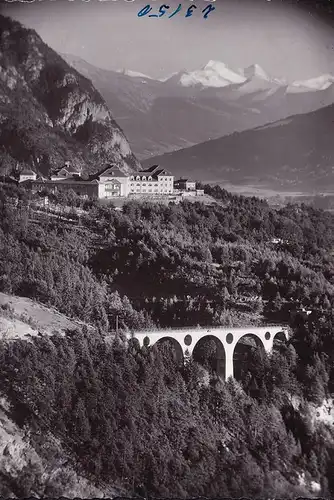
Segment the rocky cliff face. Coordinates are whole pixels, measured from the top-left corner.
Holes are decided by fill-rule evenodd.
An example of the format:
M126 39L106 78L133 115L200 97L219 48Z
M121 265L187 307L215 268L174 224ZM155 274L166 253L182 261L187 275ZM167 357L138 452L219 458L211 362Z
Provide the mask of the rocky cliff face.
M115 163L126 172L136 170L141 166L132 153L129 144L122 131L113 118L105 102L90 81L68 65L57 53L47 46L33 30L26 29L19 23L0 15L0 160L1 170L6 171L18 162L27 164L45 174L69 160L74 165L80 165L86 173L96 171L106 163Z
M1 395L0 400L0 492L1 496L14 498L27 497L32 495L36 498L47 497L88 498L113 498L124 494L124 492L105 485L101 488L95 486L84 477L77 474L70 463L70 459L54 437L46 433L38 451L31 445L30 432L27 428L22 429L9 417L10 405L5 397Z

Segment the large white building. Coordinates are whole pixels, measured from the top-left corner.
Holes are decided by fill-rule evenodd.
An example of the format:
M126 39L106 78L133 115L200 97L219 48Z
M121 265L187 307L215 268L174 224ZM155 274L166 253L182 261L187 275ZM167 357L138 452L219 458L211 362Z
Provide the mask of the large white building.
M174 188L177 189L184 191L192 191L190 192L196 191L196 182L192 180L186 178L182 178L181 176L181 178L175 181L174 184Z
M48 179L36 178L36 174L27 172L27 176L20 180L30 182L33 191L40 191L44 189L48 189L55 192L72 190L79 195L86 197L90 197L102 199L111 199L119 197L127 197L133 195L169 195L173 194L174 186L174 177L171 173L156 165L151 167L146 170L140 171L130 175L125 174L115 165L107 165L103 170L96 174L87 177L83 177L79 169L66 162L65 166L59 169Z
M126 197L130 194L130 183L129 176L125 174L116 166L109 166L96 177L99 182L99 193L98 197L101 198Z
M130 194L156 194L160 195L165 194L172 194L174 187L174 176L169 172L162 168L158 165L155 165L145 170L140 171L130 176Z

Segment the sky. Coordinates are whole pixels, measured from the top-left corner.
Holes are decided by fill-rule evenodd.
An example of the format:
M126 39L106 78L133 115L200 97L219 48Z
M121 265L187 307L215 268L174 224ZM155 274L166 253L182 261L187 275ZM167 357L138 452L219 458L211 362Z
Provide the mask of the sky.
M217 0L211 4L216 8L204 19L201 11L210 4L203 0L166 0L166 4L176 8L181 1L182 11L170 19L166 16L160 18L138 17L138 11L150 2L155 12L165 1L155 0L135 0L131 2L124 0L33 0L29 3L4 0L2 4L2 13L11 16L37 31L46 43L58 52L76 55L98 67L115 70L123 68L141 72L155 78L165 77L176 71L200 69L210 60L222 61L234 70L258 63L268 74L291 81L310 78L325 73L334 72L334 25L329 24L316 15L314 9L299 6L292 0L284 2L280 0ZM197 7L191 17L185 18L184 13L194 3Z

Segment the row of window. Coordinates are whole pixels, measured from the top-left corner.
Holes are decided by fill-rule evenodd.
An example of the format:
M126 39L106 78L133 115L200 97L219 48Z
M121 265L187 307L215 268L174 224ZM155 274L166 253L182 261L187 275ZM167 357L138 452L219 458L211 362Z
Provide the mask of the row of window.
M131 175L130 180L134 181L132 180L146 180L150 181L154 180L152 178L152 176L150 176L147 178L146 176L140 177L141 176L136 176L136 179L133 175L132 177Z
M147 183L143 182L145 183L130 183L130 188L137 187L148 187L159 188L159 189L163 187L169 188L173 188L174 186L173 184L161 183Z
M152 176L147 176L149 177L143 176L131 176L130 179L130 181L135 181L133 180L140 181L153 181L153 180ZM170 182L173 182L173 177L162 177L158 178L159 182L161 180L166 180Z
M120 196L120 193L118 192L106 192L105 194L106 198L111 198L115 196Z
M173 191L170 189L159 189L155 188L155 189L150 188L146 189L142 189L134 187L132 187L131 190L131 192L142 193L170 193Z

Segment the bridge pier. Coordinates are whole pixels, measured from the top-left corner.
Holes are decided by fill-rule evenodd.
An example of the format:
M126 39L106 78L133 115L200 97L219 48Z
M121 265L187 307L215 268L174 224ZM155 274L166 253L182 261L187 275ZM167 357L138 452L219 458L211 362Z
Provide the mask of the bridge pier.
M225 346L225 380L227 381L230 377L234 378L234 364L233 360L234 346L233 347L227 346Z
M287 328L279 325L272 326L256 327L232 328L219 327L215 328L190 328L163 330L151 330L136 332L127 335L128 340L135 338L139 341L140 347L147 346L152 346L158 342L165 339L171 340L178 349L181 348L184 360L192 357L195 349L199 341L206 337L213 338L217 346L217 371L220 372L219 366L223 355L225 355L225 381L230 377L234 378L234 364L233 359L235 348L238 343L243 337L248 336L255 337L264 348L267 353L272 352L274 340L276 335L283 333L287 341L289 337Z

